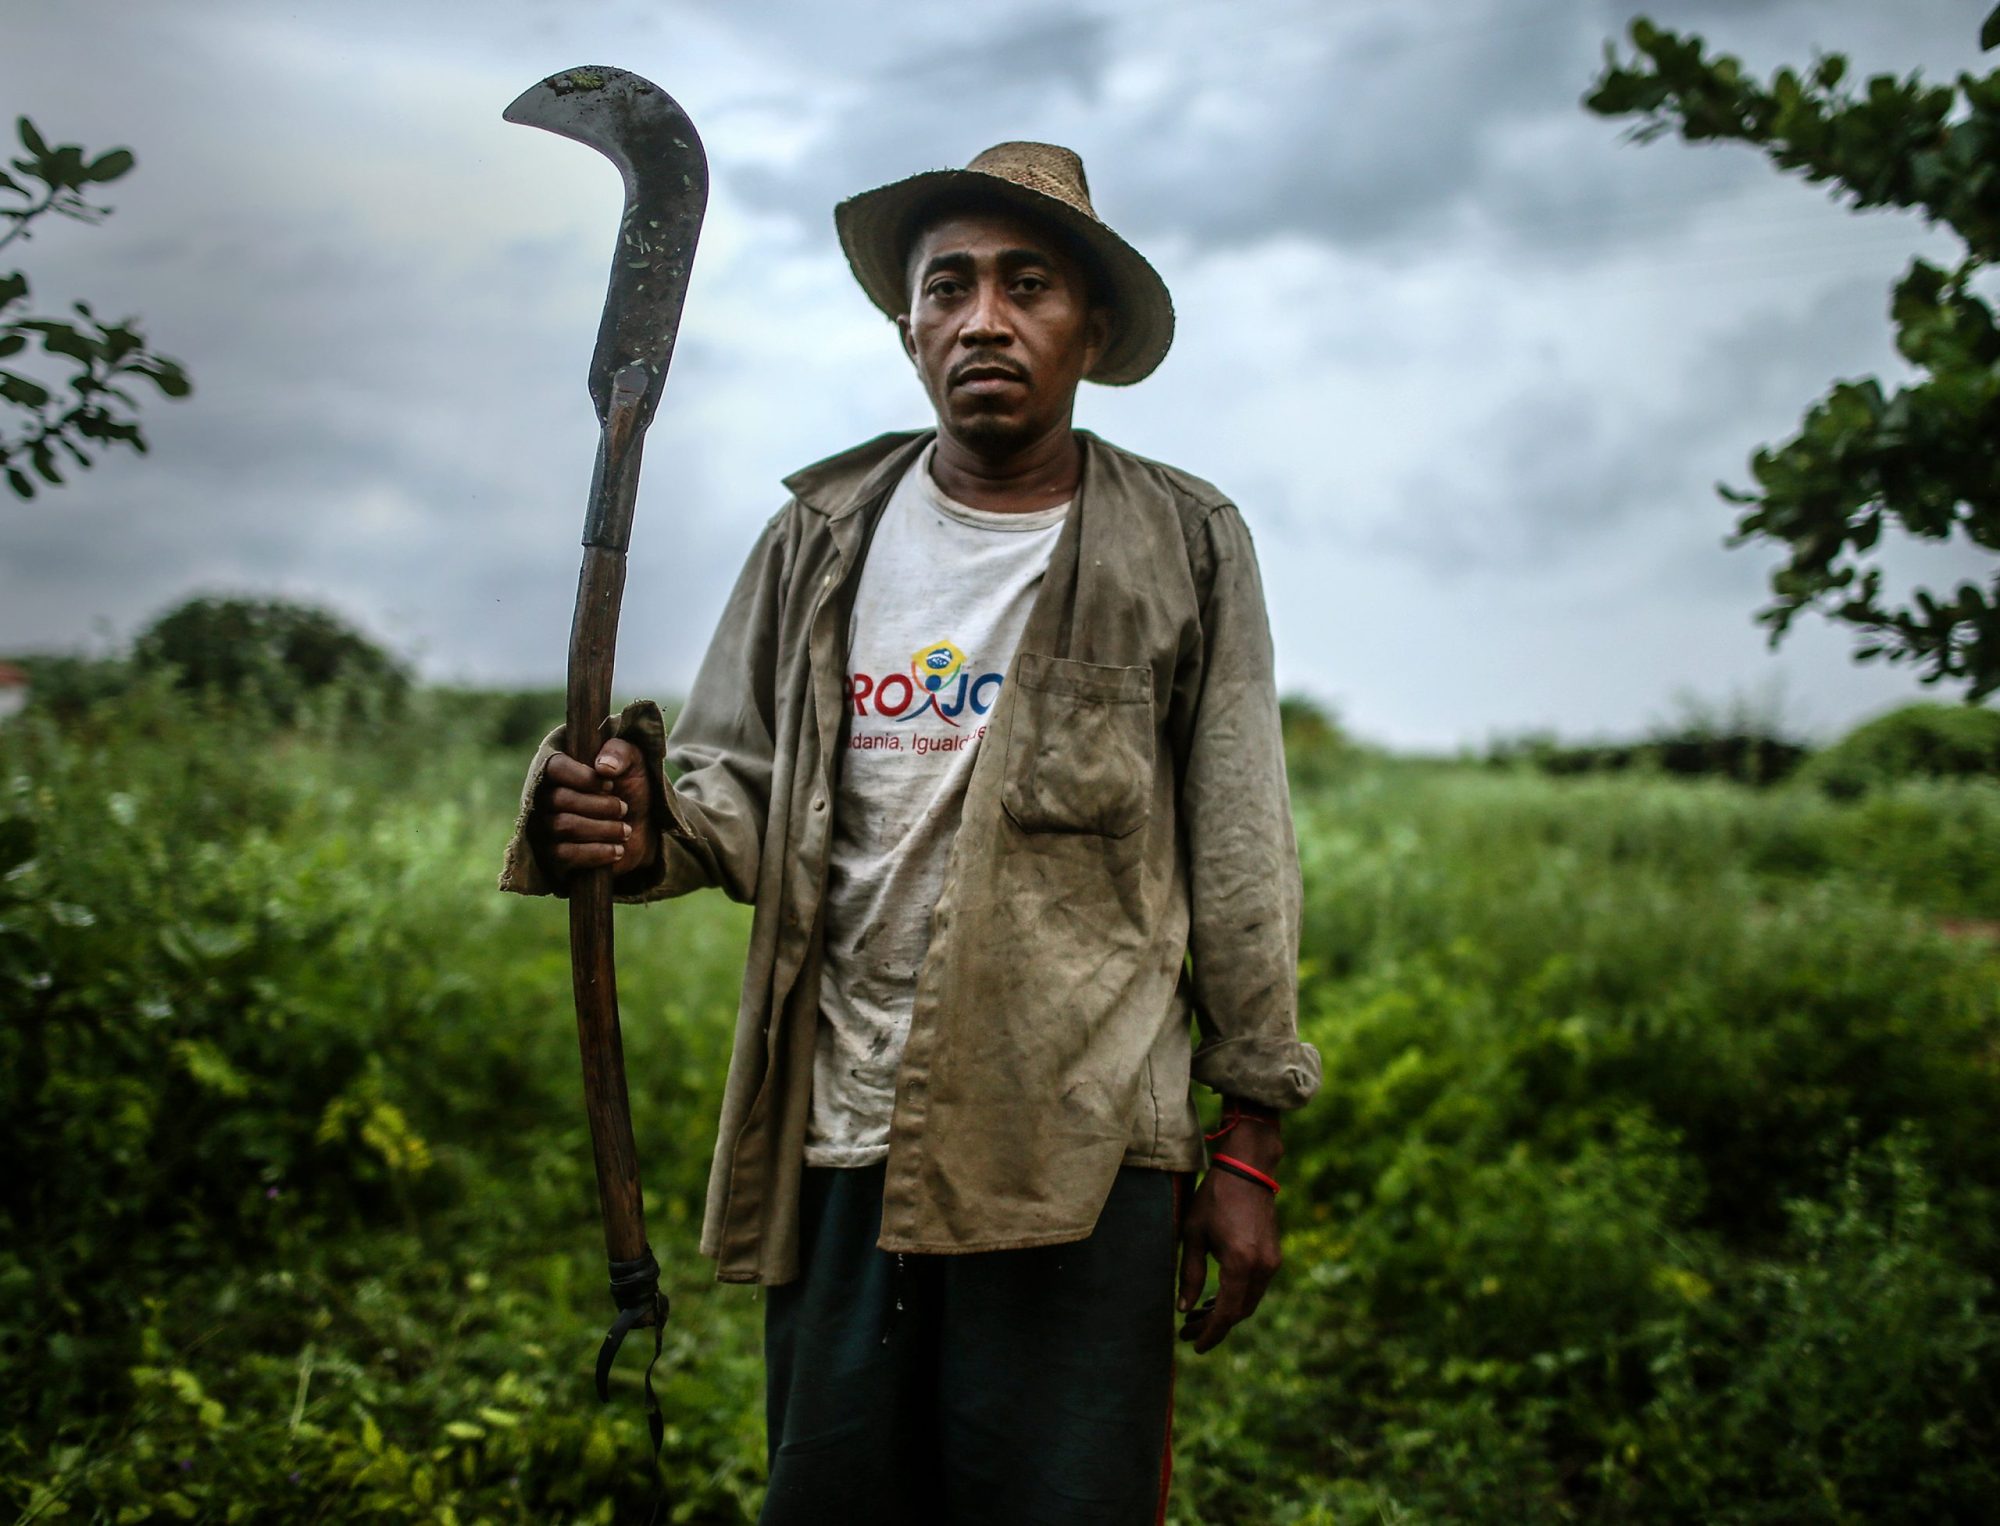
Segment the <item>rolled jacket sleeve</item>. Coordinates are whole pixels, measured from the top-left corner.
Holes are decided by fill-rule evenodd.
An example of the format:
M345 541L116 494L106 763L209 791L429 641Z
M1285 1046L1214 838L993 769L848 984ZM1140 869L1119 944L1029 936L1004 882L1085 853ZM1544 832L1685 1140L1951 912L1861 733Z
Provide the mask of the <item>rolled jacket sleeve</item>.
M660 850L650 865L614 881L618 900L646 903L717 885L734 899L747 902L754 896L768 811L776 730L776 652L789 550L792 507L769 522L732 590L687 701L669 734L656 702L639 700L605 723L605 735L631 740L643 755L653 788ZM551 731L530 763L513 834L504 852L499 889L520 894L563 894L536 841L532 807L550 756L564 744L564 730Z
M1200 1039L1190 1067L1193 1079L1218 1091L1276 1109L1296 1109L1314 1096L1321 1077L1320 1056L1297 1033L1297 968L1302 894L1263 589L1249 533L1236 509L1224 504L1207 517L1203 531L1211 575L1201 609L1203 666L1180 791L1189 865L1191 978Z

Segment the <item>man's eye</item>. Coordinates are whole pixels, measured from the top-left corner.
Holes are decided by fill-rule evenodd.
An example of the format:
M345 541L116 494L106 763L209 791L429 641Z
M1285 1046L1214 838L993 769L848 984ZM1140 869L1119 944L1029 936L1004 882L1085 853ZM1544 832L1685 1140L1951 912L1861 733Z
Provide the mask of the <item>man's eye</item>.
M960 284L952 280L941 280L931 284L926 293L933 298L948 298L957 294L960 289Z

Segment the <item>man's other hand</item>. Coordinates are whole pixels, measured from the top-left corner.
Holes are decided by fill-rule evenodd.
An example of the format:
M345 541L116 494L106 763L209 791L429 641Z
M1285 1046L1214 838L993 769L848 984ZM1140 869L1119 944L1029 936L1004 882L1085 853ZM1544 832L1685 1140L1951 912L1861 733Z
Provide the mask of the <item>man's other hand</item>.
M1282 1263L1274 1193L1260 1185L1224 1171L1211 1169L1199 1184L1183 1222L1178 1307L1185 1317L1179 1339L1193 1342L1196 1353L1207 1353L1256 1308ZM1275 1178L1284 1151L1277 1127L1248 1117L1219 1140L1216 1148ZM1198 1306L1211 1256L1217 1264L1218 1288L1212 1300Z
M608 866L621 875L647 866L656 851L650 784L639 749L627 740L612 739L604 743L590 766L559 751L550 755L539 787L532 822L548 860L565 876L579 869Z

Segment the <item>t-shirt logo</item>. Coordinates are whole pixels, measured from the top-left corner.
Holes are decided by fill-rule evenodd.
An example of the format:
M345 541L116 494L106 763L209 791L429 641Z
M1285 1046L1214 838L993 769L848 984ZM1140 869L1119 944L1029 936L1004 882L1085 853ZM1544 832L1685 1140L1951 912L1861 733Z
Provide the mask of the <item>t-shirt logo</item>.
M929 714L957 729L968 707L978 719L989 714L1004 678L1001 672L970 673L966 653L949 640L939 640L920 649L911 656L909 674L895 672L878 676L861 671L847 676L847 698L850 710L858 717L874 716L901 724Z
M941 640L921 649L912 656L912 667L919 686L934 693L942 689L958 673L965 661L964 653L948 640Z

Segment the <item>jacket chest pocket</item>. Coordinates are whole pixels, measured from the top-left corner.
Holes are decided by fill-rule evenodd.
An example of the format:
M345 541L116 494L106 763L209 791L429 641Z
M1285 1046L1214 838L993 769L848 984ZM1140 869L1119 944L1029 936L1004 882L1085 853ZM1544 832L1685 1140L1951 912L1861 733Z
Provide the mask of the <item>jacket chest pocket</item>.
M1152 673L1149 667L1111 667L1024 651L1017 660L1001 804L1024 832L1091 833L1120 838L1140 827L1150 814L1155 742Z

